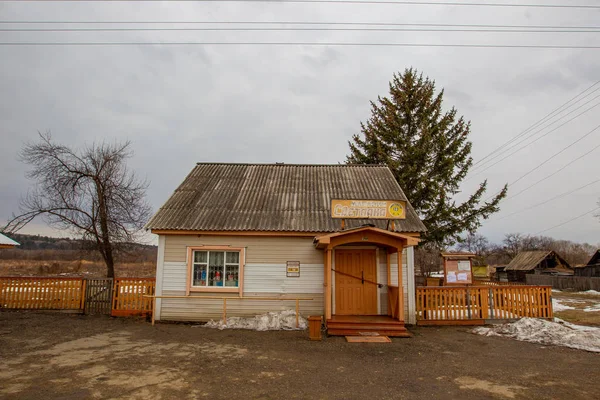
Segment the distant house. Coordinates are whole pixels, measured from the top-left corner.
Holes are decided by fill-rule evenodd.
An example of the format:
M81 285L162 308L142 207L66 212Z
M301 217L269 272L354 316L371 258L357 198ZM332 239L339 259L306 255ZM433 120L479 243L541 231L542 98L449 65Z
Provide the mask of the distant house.
M600 277L600 249L595 252L595 253L585 266L574 268L574 276L591 277Z
M1 233L0 234L0 249L13 248L20 245L19 243L9 238Z
M559 255L555 251L540 250L536 251L526 251L518 253L516 256L505 269L508 281L513 282L525 282L527 274L565 275L573 275L573 268Z
M507 265L503 264L504 265L494 265L490 266L491 272L491 277L496 281L507 282L508 280L506 269Z

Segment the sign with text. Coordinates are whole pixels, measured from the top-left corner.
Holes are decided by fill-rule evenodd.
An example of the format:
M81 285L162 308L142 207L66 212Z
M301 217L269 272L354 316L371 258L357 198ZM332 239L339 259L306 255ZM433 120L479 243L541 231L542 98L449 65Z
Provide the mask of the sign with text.
M286 276L289 277L300 277L300 262L298 261L287 261L286 264Z
M343 200L333 199L331 202L331 214L332 218L347 219L406 219L406 202L401 200Z

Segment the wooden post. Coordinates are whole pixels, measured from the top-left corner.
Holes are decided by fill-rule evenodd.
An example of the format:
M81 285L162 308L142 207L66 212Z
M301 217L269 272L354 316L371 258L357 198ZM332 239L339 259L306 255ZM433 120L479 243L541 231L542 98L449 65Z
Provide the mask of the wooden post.
M331 280L332 260L332 250L328 248L325 254L325 277L326 281L325 300L325 319L327 320L331 319L332 315L332 287L331 289L332 284Z
M296 328L299 328L299 300L300 299L296 298Z
M152 326L156 325L155 324L155 320L156 306L156 298L154 295L152 299L153 304L152 309Z
M391 255L389 251L390 250L386 250L387 268L387 284L388 286L391 285Z
M403 248L399 247L397 250L397 254L398 276L398 321L404 321L404 291L402 275L402 254Z

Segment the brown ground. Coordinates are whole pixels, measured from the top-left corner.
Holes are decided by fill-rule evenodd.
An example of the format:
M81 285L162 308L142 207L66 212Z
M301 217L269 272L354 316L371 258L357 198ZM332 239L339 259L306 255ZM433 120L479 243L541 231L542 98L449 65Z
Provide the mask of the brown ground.
M157 324L154 328L144 320L34 312L0 312L0 397L7 399L59 399L108 398L159 399L234 398L278 399L282 398L331 399L391 398L398 399L478 399L485 398L508 399L597 399L600 388L597 372L600 365L600 355L566 348L548 347L506 339L473 335L467 328L446 327L413 328L414 338L394 339L391 344L350 344L340 337L330 337L321 342L308 342L306 332L277 332L221 331L181 324Z
M99 278L106 277L106 267L104 263L100 261L80 260L62 260L58 259L54 260L50 259L46 260L29 260L25 259L13 260L4 260L3 258L0 262L0 276L63 276L93 278ZM115 266L115 272L117 277L155 277L156 262L138 262L136 263L117 263Z
M573 310L555 311L554 316L570 322L581 325L596 326L600 326L600 309L597 304L600 304L600 295L593 295L584 293L572 292L559 292L553 291L552 297L560 301L562 305L573 307ZM596 308L598 311L583 311L587 308Z

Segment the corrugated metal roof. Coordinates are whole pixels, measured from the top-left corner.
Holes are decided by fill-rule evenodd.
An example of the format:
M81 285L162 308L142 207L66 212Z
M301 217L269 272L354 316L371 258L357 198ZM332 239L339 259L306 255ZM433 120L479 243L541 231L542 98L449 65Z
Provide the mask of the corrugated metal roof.
M332 199L347 199L402 200L407 201L406 219L396 221L396 232L424 232L426 229L387 167L376 165L334 165L198 163L172 195L147 224L147 229L171 230L238 231L325 232L334 232L340 229L340 221L331 218L330 205ZM347 229L369 223L383 229L388 225L386 220L355 220L347 219L346 224Z
M526 271L531 270L535 268L547 257L552 254L553 254L559 259L561 263L565 264L565 267L570 268L569 264L557 254L555 252L546 250L537 250L535 251L525 251L518 253L516 257L512 260L508 266L507 265L506 271L511 270L517 270Z
M1 233L0 234L0 245L18 246L19 244L19 243L9 238Z

